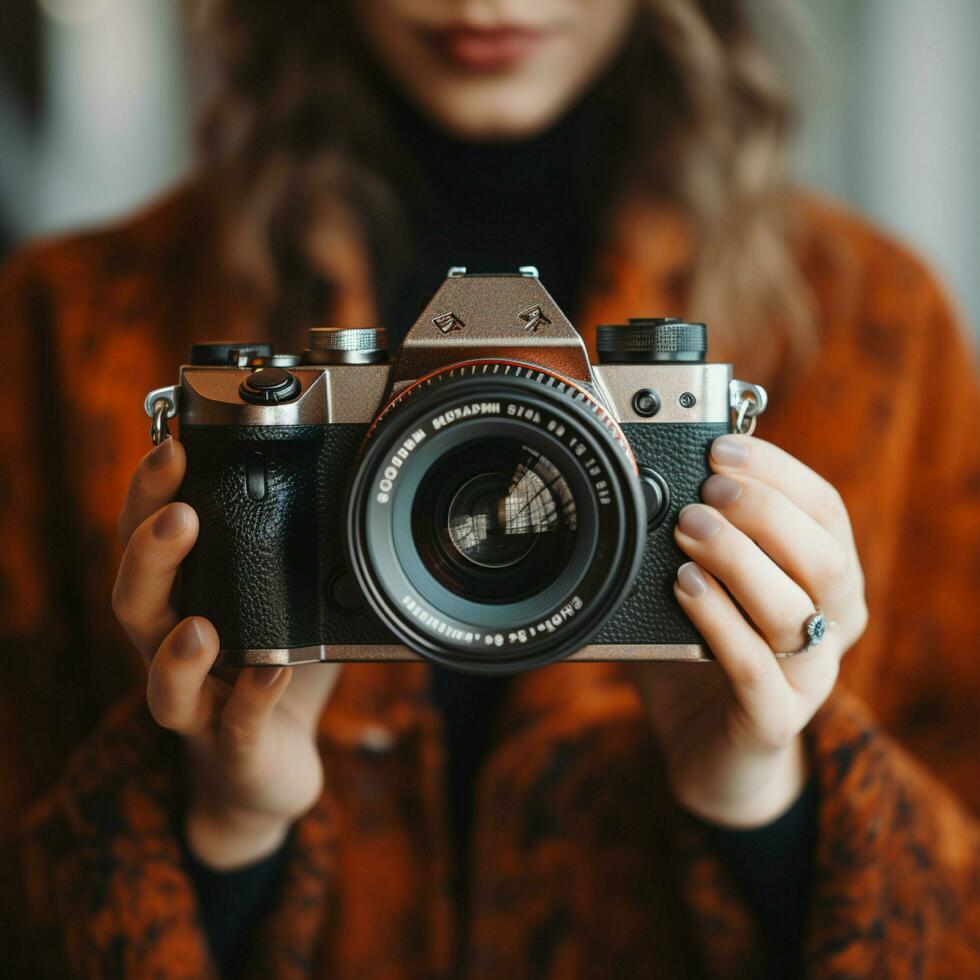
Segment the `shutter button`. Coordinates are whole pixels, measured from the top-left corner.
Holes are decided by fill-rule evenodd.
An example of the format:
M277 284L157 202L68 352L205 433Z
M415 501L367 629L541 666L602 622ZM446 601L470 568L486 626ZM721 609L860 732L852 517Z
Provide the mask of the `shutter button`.
M276 404L292 399L299 393L300 385L296 377L286 370L271 367L257 369L240 384L239 394L245 401L261 404Z

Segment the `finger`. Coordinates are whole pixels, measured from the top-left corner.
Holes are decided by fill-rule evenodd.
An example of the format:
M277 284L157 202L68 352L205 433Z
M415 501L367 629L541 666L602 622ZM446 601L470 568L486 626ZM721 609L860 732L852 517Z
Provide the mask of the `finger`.
M745 534L733 525L718 511L705 505L695 504L684 508L679 516L675 537L682 550L724 584L745 611L774 652L790 652L800 649L805 641L802 624L814 613L814 603L804 590L795 582Z
M125 548L133 532L145 519L175 498L185 472L186 458L182 445L173 438L167 438L143 457L131 480L127 497L118 520L118 533L121 546Z
M719 582L709 573L693 561L680 566L674 588L676 598L713 653L729 680L736 699L750 718L762 718L791 693L787 680L768 644L748 622Z
M710 453L710 463L716 472L730 475L737 473L765 482L781 492L832 534L844 547L853 548L853 537L846 508L839 493L831 484L790 454L772 444L757 438L739 435L724 435L713 441Z
M220 732L220 747L240 764L258 759L261 755L274 708L288 685L293 671L289 668L258 667L243 669L234 686L221 715Z
M181 735L191 737L210 730L215 712L215 696L208 679L208 674L218 654L219 644L217 633L212 624L200 617L192 617L183 621L166 637L150 663L147 686L147 701L151 713L159 725Z
M702 487L702 499L723 514L732 524L750 538L833 619L842 622L861 590L853 557L835 537L783 493L769 484L743 474L716 475L710 477Z
M117 618L136 647L148 661L178 619L169 601L177 569L197 539L198 523L196 512L184 503L172 503L142 522L130 538L121 563L112 595L112 606Z
M315 735L323 708L335 689L341 675L343 665L339 663L312 663L297 666L291 669L297 677L297 682L291 689L287 707L310 732Z

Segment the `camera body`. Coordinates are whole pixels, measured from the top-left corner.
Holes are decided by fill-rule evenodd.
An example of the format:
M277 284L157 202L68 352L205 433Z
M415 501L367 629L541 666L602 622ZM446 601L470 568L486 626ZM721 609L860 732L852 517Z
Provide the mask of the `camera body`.
M177 415L188 463L180 495L200 515L199 539L182 567L181 612L210 618L221 636L221 665L277 665L321 661L426 659L472 672L503 673L564 659L710 659L702 640L674 599L671 586L685 557L672 540L678 510L698 500L712 440L732 430L732 411L745 399L753 415L764 409L764 390L732 380L730 365L704 363L706 327L668 318L598 328L599 364L590 363L586 346L530 268L513 275L471 275L453 268L390 360L383 329L323 328L310 331L310 348L302 355L275 355L267 345L221 343L195 344L178 386L151 391L145 405L158 433Z

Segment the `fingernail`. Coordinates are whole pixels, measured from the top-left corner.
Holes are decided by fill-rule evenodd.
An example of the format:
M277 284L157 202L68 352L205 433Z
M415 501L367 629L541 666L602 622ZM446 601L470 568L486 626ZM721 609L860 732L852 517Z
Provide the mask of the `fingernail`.
M172 438L168 437L154 449L150 453L146 459L146 464L149 469L159 469L164 467L173 458L173 442Z
M204 639L201 629L196 620L192 619L187 621L174 637L171 647L171 652L174 657L181 660L188 660L197 654L203 646Z
M253 674L253 678L256 684L261 687L272 687L282 672L283 668L277 667L273 669L265 668L255 668Z
M748 460L749 454L748 447L741 441L732 435L725 435L714 440L711 449L711 458L720 464L731 466L741 466Z
M187 526L187 519L185 508L181 505L172 505L165 508L155 520L152 527L154 536L158 539L163 540L173 539L181 533Z
M679 529L686 535L697 540L704 540L709 538L719 530L722 524L705 508L698 505L690 505L681 511L678 522Z
M700 596L707 591L707 584L698 566L693 562L687 562L679 568L677 574L677 580L680 587L685 593L692 597Z
M726 506L738 498L742 490L741 484L722 475L713 475L703 484L701 495L703 500L710 505L719 508Z

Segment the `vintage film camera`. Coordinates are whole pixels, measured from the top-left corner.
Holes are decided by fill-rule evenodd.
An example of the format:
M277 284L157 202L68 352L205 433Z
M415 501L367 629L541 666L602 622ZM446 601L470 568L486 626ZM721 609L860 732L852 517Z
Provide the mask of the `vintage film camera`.
M188 463L180 496L200 514L200 537L182 567L182 612L210 618L220 633L223 666L279 665L321 661L427 659L456 669L502 674L562 660L709 659L703 642L672 596L672 582L684 558L672 538L677 511L698 499L712 439L731 430L750 431L767 398L759 386L731 380L731 365L706 363L706 326L670 318L647 318L597 328L598 364L591 364L585 345L529 266L514 274L488 275L453 268L408 333L399 351L390 357L383 328L313 328L304 355L275 355L268 344L197 343L177 385L152 391L145 402L156 440L165 437L168 419L177 417Z

